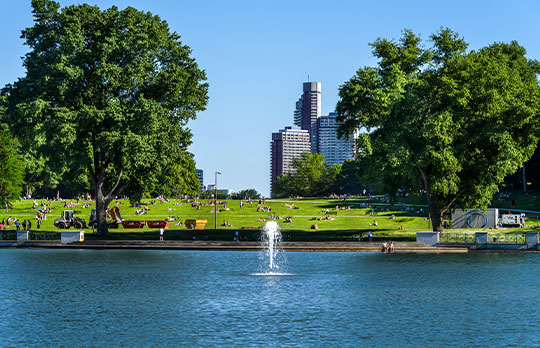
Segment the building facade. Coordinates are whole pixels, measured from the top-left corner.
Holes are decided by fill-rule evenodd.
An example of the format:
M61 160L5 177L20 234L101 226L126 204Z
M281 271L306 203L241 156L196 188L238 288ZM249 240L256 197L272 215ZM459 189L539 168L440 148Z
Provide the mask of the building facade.
M303 85L303 93L299 100L297 101L294 113L294 125L308 131L311 141L311 152L318 152L317 146L318 144L317 137L317 121L321 116L321 82L305 82Z
M218 191L229 196L233 193L232 189L224 188L218 188L217 191ZM216 188L215 184L209 184L205 186L205 191L213 193L211 192L213 192L217 189Z
M203 176L204 178L203 170L201 169L195 169L200 185L200 191L203 192L205 191L205 187L203 183Z
M286 127L278 132L272 133L271 150L271 191L273 190L273 186L277 177L281 175L294 172L293 171L292 163L294 158L299 157L302 153L311 151L311 145L309 132L298 127Z
M338 123L336 119L338 113L331 113L327 116L323 116L317 120L318 142L318 153L324 154L326 163L330 166L335 163L341 164L347 160L355 158L355 140L358 135L357 131L352 137L339 139L337 135Z

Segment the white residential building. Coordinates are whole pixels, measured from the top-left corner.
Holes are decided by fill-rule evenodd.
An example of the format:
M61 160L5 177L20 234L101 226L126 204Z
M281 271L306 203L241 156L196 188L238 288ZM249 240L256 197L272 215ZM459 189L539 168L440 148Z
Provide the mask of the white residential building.
M285 127L285 128L276 133L272 133L271 150L271 190L277 177L283 174L292 173L293 169L292 165L293 159L299 156L303 153L311 151L311 148L309 132L298 127Z

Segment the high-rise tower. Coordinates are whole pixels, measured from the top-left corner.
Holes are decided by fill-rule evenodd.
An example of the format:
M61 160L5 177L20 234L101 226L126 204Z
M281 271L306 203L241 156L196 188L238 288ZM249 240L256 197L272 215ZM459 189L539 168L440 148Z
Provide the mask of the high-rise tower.
M294 124L304 130L307 130L310 136L311 144L311 152L318 152L317 143L318 145L317 126L317 121L321 116L321 82L305 82L303 85L303 93L302 95L296 104L296 108L294 112Z
M271 190L273 193L273 188L276 178L281 175L293 172L292 162L295 157L299 157L303 152L310 152L310 137L308 131L295 127L286 127L278 132L272 133L271 152Z
M358 131L355 131L351 137L346 137L339 139L337 135L337 130L339 125L336 119L338 113L331 113L327 116L323 116L319 118L317 123L318 143L318 152L324 155L326 163L330 166L335 163L341 164L347 160L355 158L355 140L358 136Z
M200 185L200 191L203 192L205 191L205 187L203 181L204 173L202 169L195 169Z

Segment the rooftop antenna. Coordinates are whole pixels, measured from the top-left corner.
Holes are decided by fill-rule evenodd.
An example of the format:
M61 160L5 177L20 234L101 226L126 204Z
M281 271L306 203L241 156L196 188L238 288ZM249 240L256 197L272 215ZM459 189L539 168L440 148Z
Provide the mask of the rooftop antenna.
M308 83L310 79L309 78L309 74L308 72L308 77L307 81Z

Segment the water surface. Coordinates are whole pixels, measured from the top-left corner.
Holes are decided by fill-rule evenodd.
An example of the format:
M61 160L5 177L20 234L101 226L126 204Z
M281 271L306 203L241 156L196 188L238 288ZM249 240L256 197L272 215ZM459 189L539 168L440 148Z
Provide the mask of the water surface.
M472 347L539 347L540 310L536 296L540 291L540 257L531 254L410 254L346 253L287 253L287 266L279 270L292 276L252 276L266 270L257 252L51 250L0 250L0 347L102 347L111 346L144 347L168 346L193 347L237 346L242 347L441 347L451 346Z

